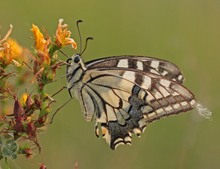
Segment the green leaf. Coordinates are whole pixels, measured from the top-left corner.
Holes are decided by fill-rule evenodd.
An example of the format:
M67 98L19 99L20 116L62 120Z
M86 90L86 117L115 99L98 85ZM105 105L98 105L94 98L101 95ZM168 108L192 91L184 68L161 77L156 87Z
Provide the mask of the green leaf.
M10 157L15 158L18 156L15 156L16 152L18 148L17 144L16 144L15 140L8 140L4 146L2 148L2 156L5 157L9 157L12 156Z
M16 142L14 141L16 140L8 140L6 143L7 147L11 149L11 150L15 152L16 151L18 147Z

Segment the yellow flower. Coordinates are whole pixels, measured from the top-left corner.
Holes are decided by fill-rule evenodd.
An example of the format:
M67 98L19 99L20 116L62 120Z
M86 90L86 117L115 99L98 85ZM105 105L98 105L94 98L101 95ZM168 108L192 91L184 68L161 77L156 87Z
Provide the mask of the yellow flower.
M44 35L42 34L40 30L37 26L33 24L32 27L31 31L33 32L35 39L35 47L36 49L40 60L37 61L41 64L42 63L47 65L51 64L50 63L49 51L50 39L45 39Z
M70 39L71 33L67 28L67 24L63 24L64 19L63 21L63 19L59 19L58 28L57 26L56 35L55 39L56 38L55 42L58 47L61 48L62 46L71 45L72 48L76 49L77 47L77 45L75 41L71 38Z
M39 29L36 25L32 24L32 29L30 30L34 33L35 41L36 50L39 50L44 51L44 48L47 47L47 45L46 47L47 42L43 35Z
M6 66L15 60L22 60L22 58L20 57L23 51L23 49L16 41L12 39L9 39L7 40L1 44L0 45L1 45L0 50L0 61L3 67Z
M23 93L20 99L20 104L21 102L22 106L25 106L26 105L27 97L28 99L28 94L27 93Z
M23 51L23 48L14 40L9 38L10 35L12 31L13 26L11 25L10 24L10 28L6 34L0 41L0 66L5 67L12 62L14 62L19 63L15 61L18 60L24 59L20 57Z

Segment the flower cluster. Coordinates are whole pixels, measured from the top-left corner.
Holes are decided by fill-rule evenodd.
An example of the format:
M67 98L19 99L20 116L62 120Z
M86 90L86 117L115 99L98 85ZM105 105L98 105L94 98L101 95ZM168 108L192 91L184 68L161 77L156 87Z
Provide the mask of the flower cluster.
M70 37L71 33L68 29L67 25L63 23L63 19L60 19L57 28L55 35L53 39L46 33L42 33L38 26L33 24L31 30L33 33L35 42L33 51L23 48L14 40L10 38L13 26L11 25L9 30L6 34L0 41L0 160L4 158L6 159L10 157L14 159L16 158L18 154L22 154L29 159L33 154L33 150L37 148L41 151L41 148L37 138L39 131L44 129L48 121L48 116L51 110L51 107L55 101L46 91L46 86L55 80L57 70L63 65L63 61L58 60L57 51L65 46L70 45L74 50L77 47L76 42Z

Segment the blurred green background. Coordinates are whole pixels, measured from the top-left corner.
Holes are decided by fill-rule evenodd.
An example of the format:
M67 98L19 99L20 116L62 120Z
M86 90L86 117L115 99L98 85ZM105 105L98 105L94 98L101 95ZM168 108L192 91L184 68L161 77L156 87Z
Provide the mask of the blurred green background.
M208 107L213 113L212 121L203 119L195 110L190 112L167 118L150 124L140 139L134 136L132 146L120 146L113 152L103 139L97 139L94 134L94 123L87 123L83 118L78 102L74 99L57 115L54 122L45 133L41 134L39 140L42 147L42 153L29 160L21 156L15 161L9 161L13 169L37 169L41 163L45 163L49 169L73 169L77 160L79 164L79 169L160 169L220 169L220 106L219 102L220 86L219 64L220 60L220 0L111 0L64 0L60 1L48 0L33 1L29 0L7 0L1 1L0 16L1 34L5 33L10 23L14 25L13 37L23 46L30 47L34 42L28 37L32 36L30 29L32 23L46 28L51 35L55 32L59 17L64 19L72 31L74 39L78 41L75 23L79 18L85 22L81 25L82 37L93 36L95 40L90 43L84 55L84 60L89 60L112 55L133 54L159 57L176 63L182 70L186 78L185 85L193 91L199 101ZM65 85L65 79L61 78L66 72L62 69L59 75L60 80L52 85L51 92ZM69 98L68 92L64 91L56 97L59 106ZM65 52L70 56L74 52L67 49Z

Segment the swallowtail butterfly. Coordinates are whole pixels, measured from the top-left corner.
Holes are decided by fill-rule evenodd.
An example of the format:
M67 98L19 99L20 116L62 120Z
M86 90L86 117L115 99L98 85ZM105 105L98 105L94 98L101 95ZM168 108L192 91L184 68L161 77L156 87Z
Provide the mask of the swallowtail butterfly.
M132 56L128 55L122 56L115 56L93 60L85 63L83 62L80 54L76 54L67 60L67 88L71 96L74 94L79 101L86 120L90 121L94 119L96 121L95 130L95 134L98 136L102 135L110 146L111 149L115 149L119 144L131 144L132 134L133 133L139 136L144 130L149 123L164 117L192 110L196 103L194 95L187 88L182 85L184 78L181 72L177 66L170 62L156 58L141 56Z

